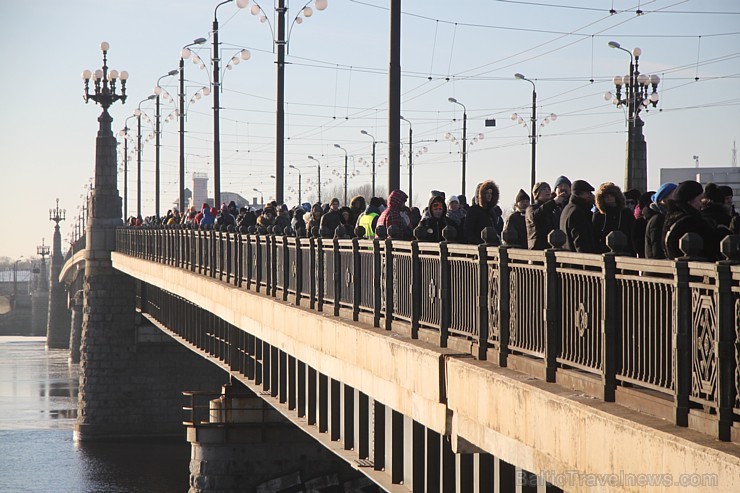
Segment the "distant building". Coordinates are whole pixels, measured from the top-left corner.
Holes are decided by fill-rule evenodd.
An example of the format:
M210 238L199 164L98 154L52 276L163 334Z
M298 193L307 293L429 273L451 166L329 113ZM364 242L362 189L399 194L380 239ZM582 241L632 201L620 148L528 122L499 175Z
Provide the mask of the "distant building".
M736 207L740 205L740 167L700 167L686 168L661 168L660 173L660 183L671 182L678 184L683 181L690 180L694 180L704 185L708 183L713 182L719 185L725 185L730 186L733 190L733 201Z
M188 206L193 206L199 211L202 205L205 202L212 206L220 206L220 204L214 204L213 198L208 196L208 174L195 172L192 175L192 191L188 188L184 189L185 202ZM228 204L233 200L238 208L243 207L248 207L252 209L260 209L264 206L258 202L257 197L253 197L250 201L239 194L234 192L221 191L221 202ZM179 203L179 198L172 202L172 207L178 207Z

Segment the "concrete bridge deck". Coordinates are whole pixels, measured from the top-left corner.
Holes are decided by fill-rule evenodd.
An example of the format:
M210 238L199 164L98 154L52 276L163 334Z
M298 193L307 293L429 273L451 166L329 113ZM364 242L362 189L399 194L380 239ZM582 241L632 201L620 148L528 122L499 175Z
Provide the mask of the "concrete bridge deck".
M168 265L113 253L113 268L163 292L161 300L170 295L218 317L230 327L261 342L274 359L260 362L270 371L260 376L224 357L199 349L208 357L227 366L229 371L248 385L270 391L267 400L316 437L358 464L362 463L362 446L355 447L354 437L369 432L371 445L383 445L368 454L375 466L366 472L389 490L416 489L423 481L419 461L429 460L433 450L419 437L431 434L450 440L453 453L489 454L537 474L568 491L673 491L681 480L701 482L703 490L740 491L740 451L735 443L720 442L706 435L537 378L470 357L470 353L443 348L360 323L334 317ZM357 399L347 408L349 396L366 396L378 412L387 413L386 429L360 428L345 413L360 414ZM316 424L310 424L310 413L302 415L290 398L303 391L317 407ZM290 361L318 374L318 390L309 382L296 383ZM197 341L179 335L181 341L197 351ZM168 327L167 319L159 322L174 334L186 334L177 327ZM331 383L322 390L321 376Z

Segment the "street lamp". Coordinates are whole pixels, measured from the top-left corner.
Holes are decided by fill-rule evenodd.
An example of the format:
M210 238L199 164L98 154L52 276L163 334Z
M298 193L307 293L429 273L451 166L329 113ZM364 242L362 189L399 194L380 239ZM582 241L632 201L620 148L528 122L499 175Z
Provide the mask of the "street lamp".
M361 134L369 136L372 140L372 196L375 197L376 195L376 146L377 142L374 136L365 130L360 130Z
M141 130L141 119L142 117L141 104L157 97L153 94L139 102L135 111L134 109L134 115L137 119L137 218L141 216L141 164L142 153ZM145 118L149 118L145 114Z
M262 207L264 208L264 197L263 192L257 189L258 188L253 188L253 192L254 191L260 194L260 199Z
M409 154L408 158L409 166L409 207L412 207L413 195L413 135L411 122L407 119L400 115L400 120L406 121L409 125Z
M348 204L347 190L348 186L348 154L346 150L340 145L335 143L333 147L340 149L344 152L345 156L344 163L344 205L347 206Z
M289 165L289 169L290 167L298 172L298 205L302 204L302 176L300 171L297 167L293 165Z
M179 201L180 211L184 213L185 209L185 84L184 71L185 59L190 59L191 53L189 46L200 45L208 41L201 37L196 39L182 48L179 63L179 147L180 154L179 163Z
M316 161L317 165L318 181L318 191L317 189L318 195L318 202L321 203L321 164L319 160L314 157L308 154L307 158Z
M225 4L230 3L235 0L226 0L216 5L214 12L214 18L212 26L213 32L212 56L211 60L213 67L213 120L214 142L214 204L220 204L220 104L220 69L219 64L220 60L220 56L218 47L219 43L219 25L217 17L217 12L219 7ZM244 8L248 5L248 0L236 0L236 4L238 8Z
M647 186L647 150L642 128L644 124L639 115L643 109L647 110L650 105L656 107L659 100L657 88L661 78L657 75L639 74L639 58L642 50L636 46L631 52L621 46L618 42L610 41L607 46L626 52L630 55L630 74L625 76L616 76L612 79L616 89L616 98L609 92L604 93L604 99L613 103L618 108L627 107L627 120L628 130L627 153L625 172L625 190L634 189L645 190ZM622 86L626 88L622 98Z
M124 138L124 188L123 211L124 222L128 217L127 211L128 195L128 163L129 161L128 144L130 138L129 133L128 120L137 116L133 115L127 117L125 121L124 128L118 134Z
M520 73L515 73L514 77L519 80L524 80L532 84L532 110L529 129L530 133L531 151L531 178L530 189L533 187L536 179L536 144L537 138L536 115L536 87L534 82ZM514 119L513 114L511 119Z
M311 0L305 3L291 23L290 29L286 29L286 15L287 11L286 0L278 0L275 10L277 14L277 37L268 19L265 11L257 0L250 9L251 15L259 15L260 22L267 22L270 27L273 38L273 46L277 48L277 99L276 122L276 166L275 171L276 177L276 199L279 203L283 203L284 173L284 136L285 132L284 115L285 71L285 56L293 26L302 23L304 18L310 18L313 14L313 9L309 6ZM325 10L328 5L328 0L314 0L314 8L319 11Z
M459 105L463 107L463 117L462 140L462 175L461 194L465 194L466 186L466 168L467 146L467 115L466 106L453 97L449 97L448 102Z
M157 83L153 91L156 97L155 106L155 214L158 219L160 216L160 142L161 138L160 117L160 97L163 91L159 84L163 78L173 76L177 74L179 70L171 70L166 74L158 78ZM169 98L169 96L165 90L165 98Z

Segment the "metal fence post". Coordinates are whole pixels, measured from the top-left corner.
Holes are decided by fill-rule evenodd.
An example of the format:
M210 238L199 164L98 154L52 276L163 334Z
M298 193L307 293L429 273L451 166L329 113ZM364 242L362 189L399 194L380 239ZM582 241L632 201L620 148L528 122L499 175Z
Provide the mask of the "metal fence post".
M276 239L277 235L274 233L268 236L269 245L268 250L270 258L268 273L268 278L270 283L270 287L268 290L272 297L277 297L277 280L279 274L277 270L277 244Z
M339 238L335 235L332 241L333 257L334 268L333 271L333 279L328 281L334 283L334 301L333 312L334 316L339 316L342 290L342 273L341 258L339 244Z
M317 245L316 254L315 276L317 284L317 309L319 312L323 311L324 299L324 285L325 281L324 276L324 271L323 238L318 237L315 241Z
M676 301L675 306L672 346L675 384L674 409L675 424L679 426L688 426L689 402L692 375L691 364L692 359L691 350L691 291L689 285L689 274L688 259L676 259L675 264Z
M289 247L288 237L283 232L282 239L283 239L282 244L281 251L277 254L282 255L283 261L282 263L283 267L283 272L281 273L283 277L283 284L282 282L283 290L282 297L283 301L287 301L288 297L290 272Z
M499 367L506 367L509 352L510 322L510 293L509 258L508 253L509 247L501 246L499 249L499 258L497 282L498 282L498 305L492 308L497 310L498 329L499 335L498 342L499 346L498 363Z
M381 297L383 292L380 288L382 280L381 270L382 266L380 248L380 240L374 237L373 242L373 285L375 288L373 291L374 302L373 319L373 323L374 327L380 327L381 309L382 301Z
M731 260L721 261L716 264L717 280L717 300L716 304L718 311L717 329L718 333L716 338L714 351L717 358L718 420L718 439L724 441L731 441L731 433L734 419L733 412L736 397L735 378L736 367L735 354L736 348L735 305L732 290L732 274L731 267L736 263Z
M309 258L310 260L309 271L315 275L310 276L311 280L309 296L309 306L312 310L316 308L317 286L318 281L316 276L317 266L317 257L316 240L313 238L309 238L309 247L310 253Z
M559 284L557 272L556 255L557 249L552 248L545 250L545 311L544 315L545 321L545 377L547 382L555 382L556 365L556 361L561 334L560 317L560 305Z
M385 330L391 330L392 328L394 299L393 290L394 285L393 278L393 248L391 239L387 238L385 241L385 298Z
M359 250L359 238L356 237L352 239L352 256L354 277L353 280L353 309L352 313L353 321L359 321L360 301L362 293L361 288L364 274L361 269L361 260Z
M296 274L295 287L295 305L300 307L302 295L303 271L302 239L300 236L296 236L295 245L295 270Z
M477 358L481 360L485 360L487 356L488 338L489 329L488 316L489 311L488 284L487 249L488 245L486 243L478 245L478 296L478 313L477 313L479 329L477 354Z
M418 336L421 306L421 273L420 256L418 240L411 241L411 284L409 288L411 297L411 337L416 340Z
M447 245L448 241L442 241L440 245L440 300L442 309L441 314L439 345L441 347L447 347L447 342L451 320L451 313L450 268L448 258L449 254Z
M602 373L603 397L606 402L615 402L616 376L618 365L618 358L621 336L617 331L619 313L617 300L620 294L617 288L616 275L616 253L612 252L603 254L603 266L602 315L601 327L602 333Z

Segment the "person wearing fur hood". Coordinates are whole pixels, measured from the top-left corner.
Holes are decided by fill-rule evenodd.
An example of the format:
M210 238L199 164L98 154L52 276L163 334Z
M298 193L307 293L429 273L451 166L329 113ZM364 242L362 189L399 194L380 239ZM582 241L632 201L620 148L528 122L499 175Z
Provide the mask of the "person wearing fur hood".
M607 182L600 185L596 192L595 197L596 211L593 216L593 222L597 245L599 252L608 252L609 250L606 244L606 238L608 234L614 231L620 231L625 234L627 241L627 252L634 252L632 241L632 227L635 219L633 211L626 207L626 202L625 197L620 188L615 184L611 182Z
M468 244L479 244L482 242L481 237L481 231L490 226L496 227L498 232L502 230L503 224L500 213L497 213L500 194L498 186L491 180L486 180L478 185L476 193L476 201L468 210L464 224L463 233L464 242Z

